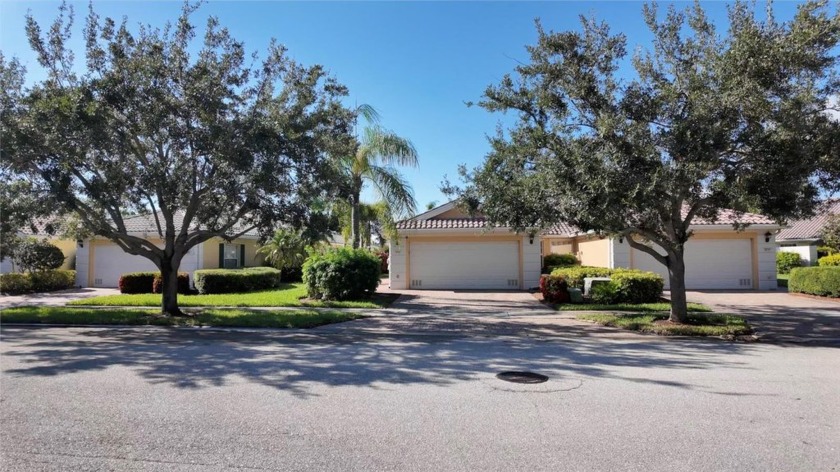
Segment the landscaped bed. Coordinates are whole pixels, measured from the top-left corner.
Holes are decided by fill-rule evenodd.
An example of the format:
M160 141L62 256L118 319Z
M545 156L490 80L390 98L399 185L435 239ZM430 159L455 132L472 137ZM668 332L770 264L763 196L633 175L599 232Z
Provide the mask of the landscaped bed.
M752 329L743 317L726 314L689 314L689 324L675 324L667 321L669 315L665 313L635 314L618 315L614 314L587 313L576 315L578 319L589 321L602 325L661 335L714 336L738 336L752 334Z
M321 301L304 299L307 294L305 285L301 283L284 284L279 289L255 292L223 294L189 295L179 295L178 300L179 305L183 307L195 307L199 306L218 307L230 306L235 307L295 307L300 306L346 308L381 308L387 306L396 299L397 295L391 294L375 294L370 300L348 301ZM72 301L69 305L102 306L159 306L161 302L161 294L121 294L88 298Z
M40 324L101 325L139 325L184 326L249 327L274 328L309 328L363 318L366 316L357 313L325 310L279 310L205 309L185 317L170 317L160 315L159 310L143 309L126 309L66 307L38 307L30 306L9 308L2 311L0 315L0 323L5 324L33 323Z
M568 303L558 304L554 305L558 311L603 311L636 312L642 313L655 312L666 312L670 310L670 303L664 302L659 303L651 303L631 304L627 303L613 304L578 303L574 304ZM707 306L697 303L688 303L688 312L711 312L712 310Z

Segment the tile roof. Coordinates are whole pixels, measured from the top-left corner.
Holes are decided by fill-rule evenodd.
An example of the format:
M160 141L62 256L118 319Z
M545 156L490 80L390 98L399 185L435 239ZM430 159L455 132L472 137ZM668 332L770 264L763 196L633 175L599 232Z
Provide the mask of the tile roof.
M739 213L733 210L725 209L719 211L716 219L710 219L695 217L691 225L731 225L735 223L748 224L766 224L768 225L775 224L774 220L766 216L753 213ZM682 217L686 216L688 210L685 207L682 212Z
M486 218L480 217L472 218L438 219L431 219L419 220L413 219L401 221L396 224L398 230L434 229L482 229L486 227L487 223Z
M829 216L833 214L840 214L840 199L826 202L825 206L821 210L817 215L811 218L791 222L790 227L781 231L776 238L777 241L784 240L801 240L812 239L816 240L820 238L820 231L825 224Z
M158 230L153 212L148 214L139 215L128 217L123 219L126 229L129 233L157 233ZM173 216L173 221L176 228L180 228L183 224L183 219L184 215L183 211L177 211ZM246 232L244 236L258 236L257 230L253 229ZM235 227L231 231L231 233L237 233L245 228ZM161 214L159 218L162 226L164 224L164 220Z
M577 227L573 225L566 223L562 222L556 224L545 230L542 234L548 235L559 236L572 236L577 235L583 232Z

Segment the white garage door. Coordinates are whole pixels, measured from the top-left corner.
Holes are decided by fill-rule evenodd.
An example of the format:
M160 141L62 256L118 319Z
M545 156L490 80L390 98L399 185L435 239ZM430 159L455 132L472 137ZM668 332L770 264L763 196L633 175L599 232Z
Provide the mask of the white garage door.
M95 246L95 258L92 278L94 287L117 287L119 278L121 274L130 272L149 271L159 271L153 262L146 258L139 256L131 255L125 252L118 246L113 244Z
M410 243L410 289L519 289L519 245L517 241L494 242L480 242L433 243L415 242Z
M752 270L752 252L750 240L739 239L737 240L690 240L686 245L685 261L686 267L686 285L688 289L753 289ZM664 277L667 289L668 283L668 274L664 266L645 253L634 250L634 268L656 272Z

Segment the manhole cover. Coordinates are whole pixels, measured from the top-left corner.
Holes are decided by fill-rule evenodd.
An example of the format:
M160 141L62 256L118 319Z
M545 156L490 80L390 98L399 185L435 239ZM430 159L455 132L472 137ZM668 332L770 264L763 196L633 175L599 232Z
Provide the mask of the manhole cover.
M547 376L531 372L507 371L496 375L497 378L504 381L523 384L536 384L545 382L549 379Z

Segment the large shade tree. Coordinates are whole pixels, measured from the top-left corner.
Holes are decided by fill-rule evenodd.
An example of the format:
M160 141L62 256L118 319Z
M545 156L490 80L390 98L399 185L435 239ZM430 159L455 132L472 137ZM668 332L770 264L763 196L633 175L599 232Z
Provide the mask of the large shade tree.
M802 3L792 21L777 23L769 6L765 19L759 19L751 4L738 2L730 6L728 30L722 32L708 18L699 4L684 10L669 8L663 15L655 5L644 6L643 15L654 39L651 47L638 49L632 60L632 68L622 69L627 53L627 37L611 33L608 25L583 17L580 31L549 32L538 23L538 43L527 48L531 59L488 89L480 105L493 112L514 112L515 124L491 138L492 150L481 167L461 170L468 184L463 188L451 187L468 207L478 205L493 222L508 224L520 230L533 231L563 219L584 229L627 238L630 246L651 256L668 268L671 296L671 322L687 321L684 250L696 218L716 219L721 209L757 210L780 220L810 212L820 197L820 185L836 187L840 129L830 110L838 94L837 49L840 27L838 11L823 2Z
M133 33L126 24L100 18L91 6L84 30L84 67L73 64L74 53L69 47L74 11L62 4L58 18L45 32L32 16L26 18L26 33L47 78L26 87L23 68L16 60L0 56L0 77L2 81L2 173L25 180L33 192L55 205L55 210L73 213L91 234L109 239L128 253L151 259L160 270L163 283L162 312L179 316L176 273L184 255L193 247L217 236L229 240L255 228L267 236L281 223L297 227L310 217L309 201L331 190L334 169L326 156L352 144L351 126L353 113L339 103L347 90L325 74L320 66L304 67L289 59L284 48L272 41L263 60L247 54L243 43L236 40L211 16L199 41L191 18L197 6L186 3L178 20L160 29L145 25ZM131 232L125 221L130 214L150 214L157 230L146 238Z
M375 109L368 105L361 105L355 108L356 114L364 118L369 123L362 130L352 153L338 154L337 166L349 187L350 223L350 231L352 247L359 248L362 238L360 227L362 219L361 198L365 183L371 184L381 201L385 203L392 219L413 215L416 203L411 186L400 173L396 166L418 167L418 154L410 140L404 138L389 130L382 128L379 124L379 116Z

